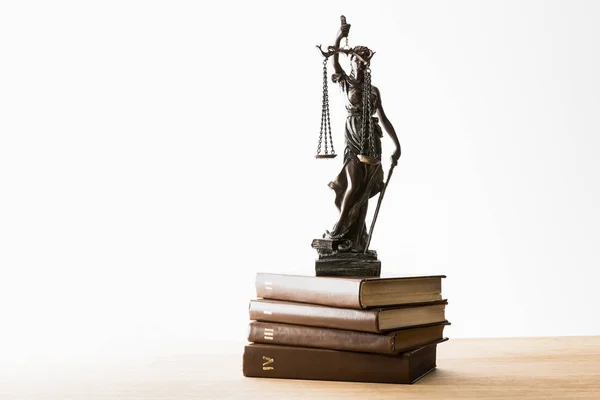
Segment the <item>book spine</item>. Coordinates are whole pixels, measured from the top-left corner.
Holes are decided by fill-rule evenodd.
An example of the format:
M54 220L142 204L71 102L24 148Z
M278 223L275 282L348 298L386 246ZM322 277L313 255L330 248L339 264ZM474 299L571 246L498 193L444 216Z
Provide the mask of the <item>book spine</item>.
M313 327L285 324L264 322L252 322L250 325L248 342L305 347L384 354L395 354L395 349L394 335L386 335L344 330Z
M321 380L365 382L411 384L435 367L435 345L423 348L418 351L397 356L330 350L258 344L252 344L245 347L243 358L243 375L249 377L302 379Z
M347 279L284 275L262 273L258 273L255 282L257 297L268 299L291 301L345 308L360 309L362 308L360 300L360 288L362 281L359 279Z
M360 310L329 307L308 304L279 301L259 300L250 300L249 313L250 320L285 323L290 324L312 326L337 329L366 332L379 333L378 322L378 310Z

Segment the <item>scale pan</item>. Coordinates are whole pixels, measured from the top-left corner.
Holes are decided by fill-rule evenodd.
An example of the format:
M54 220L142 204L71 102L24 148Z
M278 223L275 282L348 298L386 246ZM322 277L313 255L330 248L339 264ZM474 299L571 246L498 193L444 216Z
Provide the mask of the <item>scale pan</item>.
M315 158L320 159L331 159L336 157L338 155L336 154L319 154L315 155Z
M358 155L357 158L358 158L360 162L368 164L373 165L379 164L379 160L375 158L369 156L363 155Z

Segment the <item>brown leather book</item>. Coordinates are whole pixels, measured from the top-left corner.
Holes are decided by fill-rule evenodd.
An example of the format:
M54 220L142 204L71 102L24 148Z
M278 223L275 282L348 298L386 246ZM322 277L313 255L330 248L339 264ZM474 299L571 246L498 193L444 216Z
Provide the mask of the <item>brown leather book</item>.
M249 324L248 342L268 344L318 348L348 351L387 354L396 354L409 351L430 344L439 342L443 337L444 328L449 322L412 328L381 334L315 327L287 324L254 321Z
M442 300L441 293L441 282L444 275L413 277L381 278L351 278L325 277L258 273L255 281L257 297L268 299L283 300L325 305L335 307L359 309L416 303L432 302Z
M431 371L436 367L436 343L396 356L298 347L258 344L250 344L245 347L243 358L243 374L247 377L278 378L321 380L409 384L413 383Z
M392 308L360 310L345 308L340 308L285 301L259 299L250 301L249 310L250 320L265 321L348 330L377 333L422 325L445 322L445 307L447 303L445 300L433 303L418 305L410 305Z

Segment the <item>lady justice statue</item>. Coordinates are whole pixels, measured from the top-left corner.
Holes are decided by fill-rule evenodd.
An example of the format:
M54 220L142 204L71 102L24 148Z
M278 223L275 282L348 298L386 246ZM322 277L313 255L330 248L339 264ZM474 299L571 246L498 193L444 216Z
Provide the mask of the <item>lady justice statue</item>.
M382 97L379 89L371 84L371 72L370 65L374 52L365 46L348 47L348 38L350 26L342 15L342 23L334 44L325 51L318 45L324 58L323 110L317 158L335 158L329 123L329 110L327 84L327 60L331 58L334 71L332 81L338 84L344 96L346 109L348 113L345 125L345 139L344 162L341 172L328 186L335 192L335 204L339 211L339 218L330 230L325 231L323 238L313 240L312 247L318 250L319 258L316 262L316 274L322 276L379 276L381 267L375 251L368 249L376 220L387 185L400 156L400 144L395 131L382 107ZM395 145L395 150L391 158L391 165L385 184L381 156L381 145L382 131L380 123ZM380 193L372 224L368 233L365 219L367 214L368 200ZM350 57L351 67L350 75L346 73L339 62L340 52ZM320 154L324 131L325 133L325 154ZM341 42L345 37L347 46L340 48Z

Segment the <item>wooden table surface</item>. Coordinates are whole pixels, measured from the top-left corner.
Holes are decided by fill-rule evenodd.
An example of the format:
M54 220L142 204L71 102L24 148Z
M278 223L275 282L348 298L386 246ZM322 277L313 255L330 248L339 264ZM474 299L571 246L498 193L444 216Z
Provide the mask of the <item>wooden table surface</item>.
M241 372L241 355L244 343L210 343L202 353L175 356L147 357L138 361L90 364L85 367L62 365L60 372L31 367L33 372L28 375L26 366L21 368L15 376L14 371L0 370L0 399L22 400L27 399L123 399L245 399L344 399L600 399L600 337L565 337L561 338L491 339L452 339L438 347L438 369L414 385L372 384L360 383L244 378Z

